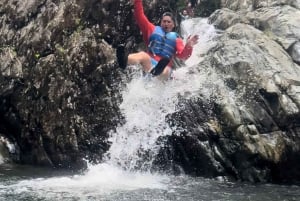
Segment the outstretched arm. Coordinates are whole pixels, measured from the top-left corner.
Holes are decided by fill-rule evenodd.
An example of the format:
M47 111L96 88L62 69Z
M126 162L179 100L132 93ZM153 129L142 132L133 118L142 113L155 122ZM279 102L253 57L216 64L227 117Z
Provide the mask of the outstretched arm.
M182 39L178 38L176 42L177 42L177 46L176 47L177 51L176 56L181 59L185 60L189 58L192 54L193 48L194 45L198 43L198 35L192 35L194 36L189 36L187 40L186 45L184 45Z
M142 2L142 0L133 0L134 2L134 16L141 31L143 35L143 38L146 44L147 45L148 45L148 41L150 36L154 30L155 29L155 25L150 22L146 16L145 16L143 7Z

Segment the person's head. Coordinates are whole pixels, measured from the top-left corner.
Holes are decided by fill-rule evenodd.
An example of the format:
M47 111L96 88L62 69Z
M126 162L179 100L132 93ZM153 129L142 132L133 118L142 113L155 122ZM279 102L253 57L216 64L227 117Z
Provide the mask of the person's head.
M184 9L182 12L182 13L184 16L188 15L187 10Z
M170 12L165 12L162 16L161 21L161 25L162 29L166 32L170 32L174 30L173 29L175 28L175 20L174 15Z

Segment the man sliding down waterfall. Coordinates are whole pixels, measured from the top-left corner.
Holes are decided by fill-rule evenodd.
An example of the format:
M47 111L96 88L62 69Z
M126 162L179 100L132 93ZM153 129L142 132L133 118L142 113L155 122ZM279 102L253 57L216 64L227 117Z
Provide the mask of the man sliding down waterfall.
M166 81L171 75L172 71L172 63L171 59L175 56L180 59L184 60L188 59L191 55L193 50L193 46L198 43L198 35L190 36L187 40L186 45L184 45L183 41L173 29L175 28L175 19L172 13L168 12L164 13L161 19L160 26L156 26L150 22L144 13L143 5L142 4L142 0L133 0L130 2L134 2L134 16L141 31L143 35L143 38L148 48L147 52L142 51L137 53L128 54L126 50L124 45L119 45L117 48L117 58L120 68L125 69L128 64L131 65L141 64L144 71L150 73L154 76L158 76Z

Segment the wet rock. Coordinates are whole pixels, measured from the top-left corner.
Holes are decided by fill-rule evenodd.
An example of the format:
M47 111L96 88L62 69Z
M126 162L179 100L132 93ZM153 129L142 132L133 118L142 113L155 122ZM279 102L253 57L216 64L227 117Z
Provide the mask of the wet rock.
M295 62L300 65L300 42L298 42L300 41L296 42L292 45L290 46L288 50L289 52L289 53L294 61Z
M225 9L215 12L210 18L220 26L224 28L224 32L216 38L216 45L211 48L198 65L199 71L213 68L229 89L216 90L213 109L211 103L204 99L194 99L186 103L182 109L174 114L171 126L181 129L174 130L174 136L168 137L171 147L162 150L176 153L171 159L173 167L177 165L183 167L183 171L194 175L217 176L228 176L236 179L254 182L299 182L299 176L297 170L299 161L298 157L300 148L299 144L299 128L300 116L298 90L299 86L300 68L291 58L286 49L289 45L285 45L276 37L258 26L251 25L252 19L248 18L250 24L244 24L247 18L238 18L242 11L234 12ZM292 10L299 12L293 8L284 6L283 7L263 8L270 11L269 16L276 16L280 18ZM297 26L292 20L284 20L288 24L296 28L289 39L298 40L298 36L293 33L298 33ZM212 119L218 129L205 129ZM227 13L234 17L235 22L223 17ZM283 169L283 161L290 165L285 167L291 169L290 173ZM210 111L203 112L200 108L210 108ZM206 138L198 138L200 132ZM274 34L280 35L277 28ZM257 20L260 16L252 15ZM207 107L199 107L199 105L207 105ZM278 14L276 10L284 11ZM287 32L282 29L282 35ZM259 13L263 10L255 10ZM189 108L197 108L195 111ZM265 14L266 19L270 20Z

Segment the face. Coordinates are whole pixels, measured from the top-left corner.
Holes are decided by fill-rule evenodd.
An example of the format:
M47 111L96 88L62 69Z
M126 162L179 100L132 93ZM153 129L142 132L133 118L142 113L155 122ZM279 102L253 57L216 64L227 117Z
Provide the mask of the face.
M163 16L162 20L161 21L161 25L162 29L166 32L170 32L174 29L175 25L175 24L171 17L169 16Z

